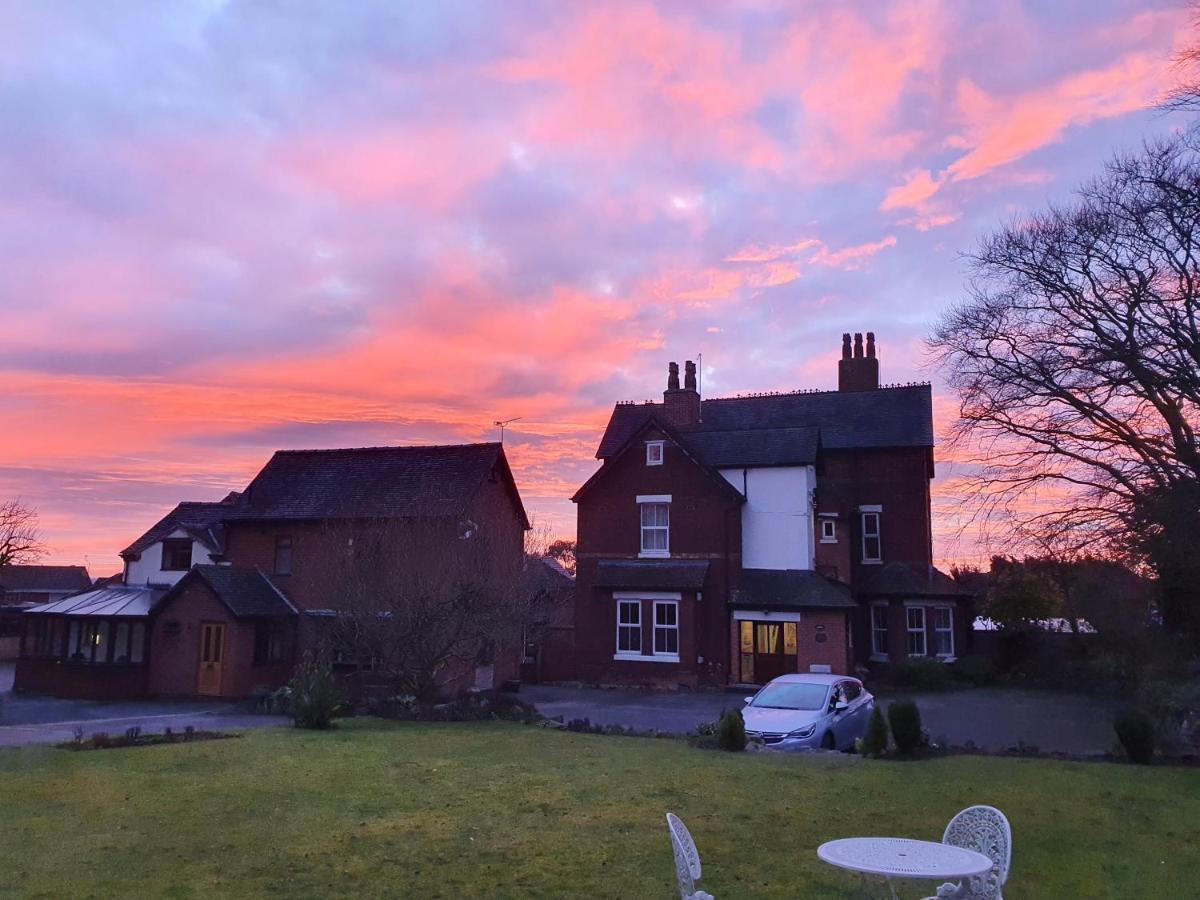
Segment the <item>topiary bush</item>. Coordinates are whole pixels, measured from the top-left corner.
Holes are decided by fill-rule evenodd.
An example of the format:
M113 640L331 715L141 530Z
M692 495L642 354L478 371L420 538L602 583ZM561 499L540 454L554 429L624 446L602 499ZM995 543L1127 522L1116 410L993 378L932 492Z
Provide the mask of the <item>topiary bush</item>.
M1155 749L1155 724L1149 716L1137 709L1121 713L1114 722L1114 729L1118 739L1126 753L1133 762L1140 764L1151 764Z
M952 674L960 680L976 686L991 684L997 678L997 671L994 662L988 657L976 654L971 654L959 658L950 666Z
M888 672L888 678L897 687L919 690L944 690L952 686L951 672L946 664L934 658L917 656L907 658L891 666Z
M897 701L889 704L887 717L893 740L898 752L903 755L913 755L922 745L922 733L920 713L916 703L912 701Z
M284 713L291 717L296 727L311 729L327 729L333 726L332 720L342 704L342 695L331 668L309 659L299 667L286 687L277 694Z
M745 750L747 743L743 717L739 709L723 711L717 729L717 739L718 747L722 750L733 752L741 752Z
M880 706L876 705L873 709L866 732L862 740L862 754L876 759L885 754L888 746L888 727Z

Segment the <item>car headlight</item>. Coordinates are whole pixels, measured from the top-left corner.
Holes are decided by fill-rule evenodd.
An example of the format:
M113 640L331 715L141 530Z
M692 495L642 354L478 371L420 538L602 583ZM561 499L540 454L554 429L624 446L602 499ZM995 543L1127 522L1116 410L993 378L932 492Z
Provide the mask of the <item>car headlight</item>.
M790 732L787 736L795 738L804 738L812 736L816 728L815 724L812 724Z

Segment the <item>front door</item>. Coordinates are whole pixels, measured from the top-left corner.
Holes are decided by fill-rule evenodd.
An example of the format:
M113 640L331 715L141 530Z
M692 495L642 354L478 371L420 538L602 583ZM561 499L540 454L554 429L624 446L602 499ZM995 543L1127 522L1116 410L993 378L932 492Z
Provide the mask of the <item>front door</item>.
M741 651L741 682L763 684L782 675L798 672L797 647L797 623L741 620L739 624L739 640Z
M200 695L220 695L223 652L224 625L217 623L202 623L197 691Z

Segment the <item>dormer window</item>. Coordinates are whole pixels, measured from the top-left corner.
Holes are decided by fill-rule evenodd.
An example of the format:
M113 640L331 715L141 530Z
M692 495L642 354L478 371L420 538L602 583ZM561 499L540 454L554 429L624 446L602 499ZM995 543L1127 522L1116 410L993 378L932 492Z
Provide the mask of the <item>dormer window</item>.
M657 441L646 441L646 466L661 466L663 463L664 445L664 441L659 440Z
M640 556L645 557L669 557L669 525L670 495L646 495L637 497L640 511L641 531Z
M162 550L161 571L186 571L191 568L192 560L192 540L185 538L167 539L162 541Z

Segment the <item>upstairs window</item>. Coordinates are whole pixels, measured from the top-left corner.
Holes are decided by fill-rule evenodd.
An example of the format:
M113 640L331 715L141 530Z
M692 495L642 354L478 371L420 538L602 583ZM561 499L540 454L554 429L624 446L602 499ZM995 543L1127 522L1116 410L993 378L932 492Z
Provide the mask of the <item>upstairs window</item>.
M646 441L646 462L647 466L659 466L663 464L664 441Z
M290 536L278 536L276 540L273 571L275 575L288 575L292 574L293 550L292 540Z
M881 509L877 507L863 507L861 512L862 520L862 563L881 563Z
M669 555L669 502L664 502L656 498L652 500L639 498L641 525L641 554L645 556L660 556L664 557Z
M162 541L162 550L161 571L186 571L191 568L192 560L192 540L185 538L180 539L166 539Z

